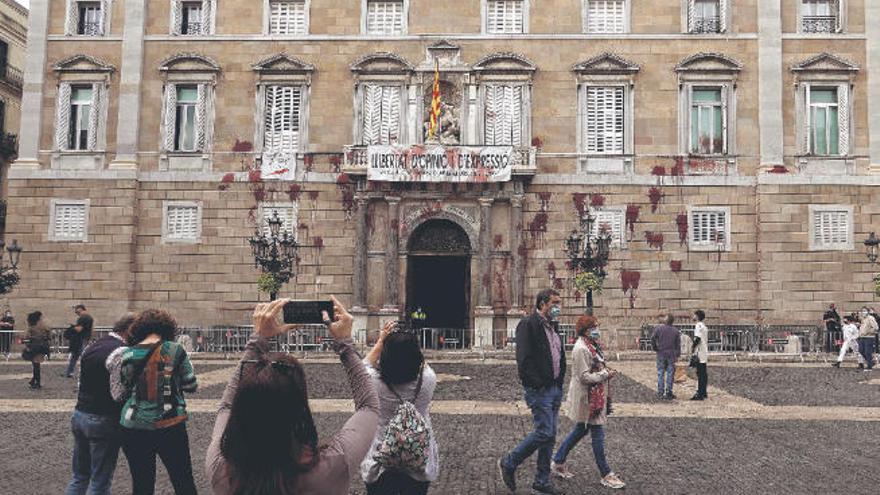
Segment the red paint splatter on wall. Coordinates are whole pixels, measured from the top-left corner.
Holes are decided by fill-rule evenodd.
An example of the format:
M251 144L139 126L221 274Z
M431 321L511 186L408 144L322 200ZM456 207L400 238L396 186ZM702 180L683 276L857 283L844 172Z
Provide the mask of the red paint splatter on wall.
M318 199L319 195L319 191L315 190L313 191L309 191L308 194L310 200L315 201Z
M390 223L390 229L393 231L395 231L399 229L399 220L397 219L392 219Z
M789 173L789 171L785 166L781 165L775 165L767 172L775 174L785 174Z
M552 279L556 277L557 273L557 269L554 262L550 261L547 266L547 271L548 277Z
M592 194L590 202L591 207L600 208L605 205L605 197L600 194Z
M339 186L344 186L349 184L350 183L350 179L348 175L344 173L337 175L336 181L336 185Z
M265 200L267 193L266 188L261 185L259 186L253 187L252 192L255 202L259 203Z
M581 293L579 290L575 290L574 295L575 302L581 302L582 298L582 294Z
M287 193L290 201L295 202L299 200L302 190L302 186L299 184L293 184L288 188Z
M552 198L552 192L538 192L537 195L539 199L540 203L540 211L549 211L549 204Z
M644 233L646 240L649 247L658 249L662 251L664 242L664 237L662 233L649 232Z
M262 181L261 171L259 169L256 169L248 171L248 181L251 183L257 183Z
M543 146L543 142L541 138L539 137L534 137L531 142L531 145L536 148L541 149Z
M365 205L365 208L367 208L366 217L366 229L368 233L372 233L374 228L374 224L373 211Z
M674 177L679 177L684 176L684 159L681 157L677 157L675 160L675 164L671 170L670 175Z
M663 166L654 166L652 169L651 173L652 175L657 177L661 177L666 175L666 168Z
M313 171L314 163L314 155L312 154L305 154L303 158L304 168L306 172L311 172Z
M352 214L356 208L355 195L354 188L350 186L340 187L341 191L341 204L346 214L346 218L351 218Z
M248 141L241 141L237 139L236 140L232 148L232 152L237 153L247 153L253 151L253 144Z
M343 156L340 154L331 155L329 160L332 167L334 173L339 173L341 169L341 165Z
M648 192L648 196L651 206L651 212L656 213L659 204L663 197L662 191L657 187L651 187Z
M491 288L491 280L490 275L489 273L485 273L482 278L482 282L483 286Z
M577 213L579 218L583 218L586 213L586 197L589 195L586 193L572 193L572 199Z
M226 173L221 180L218 188L220 191L224 191L228 189L235 179L235 173Z
M562 279L558 278L554 278L553 281L553 288L558 291L564 290L564 283Z
M256 224L256 216L257 206L255 205L250 208L248 212L248 220L251 224L252 223Z
M547 227L549 219L548 215L544 212L540 212L535 215L533 220L529 223L528 230L532 238L536 238L542 234L547 232Z
M682 261L680 260L671 260L670 263L670 270L675 273L681 272L682 268Z
M322 237L317 237L313 238L313 244L318 250L323 249L324 245L324 241Z
M680 243L682 246L687 244L688 236L688 218L686 213L679 213L676 218L676 222L678 230Z
M629 229L631 234L634 234L634 227L639 218L640 212L640 206L636 205L628 205L626 209L625 218L626 224Z
M493 245L494 249L498 250L499 248L500 250L503 245L504 241L503 235L499 234L494 235Z
M624 293L629 295L630 302L630 309L634 309L635 293L639 286L641 274L637 271L621 270L620 275L621 283L621 287Z

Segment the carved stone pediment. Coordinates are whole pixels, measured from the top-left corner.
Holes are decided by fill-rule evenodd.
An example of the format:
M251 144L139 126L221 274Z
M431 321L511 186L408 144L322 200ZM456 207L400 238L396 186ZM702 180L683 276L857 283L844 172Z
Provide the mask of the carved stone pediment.
M84 54L79 54L57 62L53 66L53 70L60 73L66 72L89 73L111 73L115 71L115 67L111 65L107 64L100 60Z
M461 49L460 46L444 39L437 42L426 47L426 57L419 67L420 70L434 70L436 60L441 70L458 69L462 69L466 67L461 61L460 54Z
M280 53L267 58L252 66L254 72L271 73L300 74L313 72L315 69L313 65L285 53Z
M354 62L351 66L351 71L357 73L407 73L413 71L413 66L401 56L388 52L381 52L368 55L361 58Z
M800 63L793 66L791 70L795 72L858 72L861 68L854 63L841 57L830 54L826 52L810 58Z
M209 57L195 53L180 53L172 56L164 60L160 65L159 70L163 72L218 72L221 70L219 64Z
M537 70L537 66L525 57L518 54L506 52L500 52L487 55L474 64L473 69L478 72L514 72L521 73L523 72L532 73Z
M717 53L700 53L682 60L675 68L676 72L683 73L691 72L712 73L726 73L731 74L740 72L743 67L741 63L726 55Z
M606 52L595 57L591 58L573 66L572 71L582 74L629 74L636 73L641 69L638 65L609 52Z

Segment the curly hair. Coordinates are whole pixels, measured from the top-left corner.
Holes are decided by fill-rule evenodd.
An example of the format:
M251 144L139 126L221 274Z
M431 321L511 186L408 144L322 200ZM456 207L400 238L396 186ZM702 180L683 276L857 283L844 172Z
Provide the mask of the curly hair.
M151 334L158 334L163 341L170 341L174 340L177 329L177 323L170 313L164 310L154 309L148 309L139 314L129 328L129 343L133 345L142 341Z
M584 315L579 318L576 323L576 334L581 337L587 334L590 330L599 326L598 320L593 316L588 315Z

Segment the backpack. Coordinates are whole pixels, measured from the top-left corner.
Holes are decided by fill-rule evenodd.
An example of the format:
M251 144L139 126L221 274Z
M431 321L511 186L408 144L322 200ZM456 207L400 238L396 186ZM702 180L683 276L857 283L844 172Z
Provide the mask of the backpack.
M424 418L415 407L414 403L420 392L422 384L423 367L419 373L416 391L412 401L404 401L391 385L386 384L398 399L400 403L395 414L389 421L374 455L374 460L379 464L387 468L417 473L422 472L426 469L431 436L431 432Z

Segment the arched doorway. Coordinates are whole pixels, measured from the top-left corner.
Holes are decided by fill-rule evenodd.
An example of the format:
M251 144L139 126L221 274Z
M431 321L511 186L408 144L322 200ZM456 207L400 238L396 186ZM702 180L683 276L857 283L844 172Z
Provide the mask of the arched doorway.
M417 308L421 307L427 318L422 322L415 322L418 326L442 329L470 329L471 244L468 236L464 229L454 222L446 219L431 219L418 226L411 235L408 244L407 288L406 307L408 316Z

